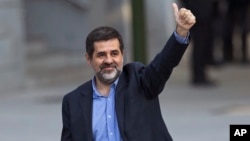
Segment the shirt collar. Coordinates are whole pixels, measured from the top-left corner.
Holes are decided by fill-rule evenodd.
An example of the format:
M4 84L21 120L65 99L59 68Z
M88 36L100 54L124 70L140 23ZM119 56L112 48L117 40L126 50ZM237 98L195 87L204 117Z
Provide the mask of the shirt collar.
M96 82L95 84L96 79L97 78L93 77L92 82L93 94L93 98L103 97L105 97L101 95L98 91L96 87ZM116 88L117 85L119 80L119 76L111 85L111 88L114 87L112 88Z

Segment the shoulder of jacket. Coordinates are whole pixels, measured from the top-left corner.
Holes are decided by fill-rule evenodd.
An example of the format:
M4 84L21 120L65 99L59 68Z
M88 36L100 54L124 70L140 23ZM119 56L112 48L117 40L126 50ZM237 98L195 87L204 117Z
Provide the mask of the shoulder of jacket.
M126 64L123 68L124 71L134 69L132 70L137 69L135 70L142 68L146 66L142 63L140 62L134 62Z
M92 83L91 81L93 80L90 80L80 85L71 91L64 95L64 98L70 97L74 97L80 95L84 90L91 89Z

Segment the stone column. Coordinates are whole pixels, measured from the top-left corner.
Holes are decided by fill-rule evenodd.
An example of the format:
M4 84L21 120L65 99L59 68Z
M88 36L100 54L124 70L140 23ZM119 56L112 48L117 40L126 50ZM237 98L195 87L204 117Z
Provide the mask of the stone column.
M24 40L24 25L22 4L22 0L0 0L0 56L0 95L3 95L5 91L12 90L22 87L24 84L25 65L24 59L25 55Z

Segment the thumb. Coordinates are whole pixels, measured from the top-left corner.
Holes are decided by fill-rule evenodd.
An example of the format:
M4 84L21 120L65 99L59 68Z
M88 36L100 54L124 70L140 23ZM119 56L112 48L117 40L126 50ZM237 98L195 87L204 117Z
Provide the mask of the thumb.
M176 3L172 3L172 5L174 12L175 16L178 17L178 13L179 11L178 7Z

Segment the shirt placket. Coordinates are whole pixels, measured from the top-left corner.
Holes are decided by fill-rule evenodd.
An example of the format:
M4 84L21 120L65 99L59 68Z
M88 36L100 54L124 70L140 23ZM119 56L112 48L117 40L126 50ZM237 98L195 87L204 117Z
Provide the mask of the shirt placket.
M109 141L115 141L115 137L114 124L114 108L113 97L112 93L113 95L113 88L112 86L108 97L106 103L107 101L107 109L106 113L107 125L108 135Z

